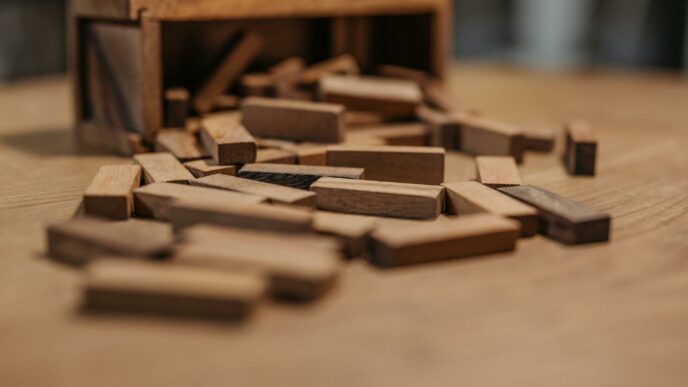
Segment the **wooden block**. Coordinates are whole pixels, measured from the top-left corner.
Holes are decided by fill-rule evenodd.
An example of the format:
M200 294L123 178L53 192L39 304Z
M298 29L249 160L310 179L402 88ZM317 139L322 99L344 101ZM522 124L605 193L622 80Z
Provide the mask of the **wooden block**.
M292 57L284 60L273 66L268 69L269 73L273 76L274 83L277 84L285 83L290 84L298 82L305 67L305 61L299 57Z
M212 110L216 98L225 92L259 53L263 46L263 39L255 33L247 32L241 36L236 44L230 52L224 57L219 66L215 69L211 75L199 89L193 99L193 107L199 113L206 113Z
M450 117L461 126L457 148L465 152L477 155L486 155L513 156L517 163L521 163L522 161L525 148L525 138L522 132L518 129L511 126L494 120L463 114L451 114Z
M297 161L299 165L322 166L326 166L326 160L327 146L323 146L311 144L302 143L297 146L294 150L297 155Z
M190 93L185 87L176 87L174 88L170 88L166 90L164 95L165 105L165 126L169 128L183 128L188 117L190 108Z
M269 97L274 96L275 92L273 76L269 73L252 73L248 74L244 74L240 79L240 85L243 95L248 96L256 96Z
M447 92L443 84L437 80L427 80L423 85L423 99L426 104L432 108L437 109L443 112L456 112L454 111L467 112L460 102L459 102Z
M132 154L132 155L136 154L149 153L150 149L145 145L143 138L140 133L127 133L126 136L131 152L127 154Z
M181 182L185 183L194 177L171 153L165 152L158 153L151 153L134 155L134 162L142 167L144 175L144 183L149 184L159 182Z
M572 175L586 175L591 176L595 175L597 143L593 132L588 123L583 121L573 121L566 125L566 141L564 157L567 172Z
M237 171L237 167L233 165L218 165L214 160L210 159L205 159L201 160L197 160L184 163L184 166L197 178L218 174L233 176L235 176Z
M140 187L141 175L141 167L136 165L113 165L101 167L89 186L87 187L83 197L84 205L84 211L87 215L104 217L117 220L125 220L129 218L133 210L133 189Z
M48 255L53 258L67 263L81 265L100 255L159 257L168 253L173 242L172 229L167 225L162 223L132 219L124 222L114 222L93 218L76 218L62 223L50 225L47 230L48 238Z
M372 263L385 267L397 266L442 260L509 251L514 250L520 231L519 223L515 221L490 214L471 214L440 222L430 222L409 226L398 226L380 227L372 233L373 245Z
M184 130L170 129L164 129L157 132L155 152L168 152L172 154L179 160L183 162L186 161L202 159L211 157L209 152L198 143L196 136Z
M228 111L235 110L239 109L241 99L237 95L223 94L215 98L213 102L213 111L219 112L224 111Z
M355 215L321 211L317 211L314 216L313 221L313 229L318 232L323 234L336 236L342 241L347 257L351 258L360 257L369 251L369 236L375 228L377 224L376 220L372 218Z
M256 158L255 163L265 163L288 164L296 164L297 160L297 156L295 152L281 149L258 149Z
M288 187L281 185L266 183L259 181L230 176L218 175L214 175L190 181L191 186L199 186L211 188L222 189L265 197L272 203L276 203L294 205L309 207L315 207L316 203L316 197L315 193L299 189Z
M578 244L609 241L611 220L609 215L541 188L529 185L500 188L499 191L524 202L534 207L538 210L540 221L540 233L566 244Z
M344 115L344 122L347 130L351 130L357 127L366 127L366 126L382 124L389 121L389 117L386 115L379 112L360 110L362 111L346 111Z
M291 100L253 97L244 100L241 110L243 117L243 123L253 135L261 137L284 139L296 141L326 142L335 143L343 140L343 124L342 115L345 109L341 105Z
M273 149L292 150L297 144L294 142L285 140L266 138L256 137L256 142L258 146L259 150L262 149Z
M324 76L332 74L348 74L353 75L361 73L359 67L354 58L351 55L345 54L310 66L303 71L300 78L300 83L307 85L312 85L317 83Z
M332 166L365 168L365 178L369 180L386 181L421 184L430 184L437 185L442 183L444 179L444 161L445 153L444 149L435 147L385 146L330 146L327 151L327 165Z
M277 184L302 189L309 189L312 184L320 178L325 176L352 179L362 179L364 176L364 170L360 168L348 168L325 166L295 165L280 164L246 164L239 172L237 176L268 183Z
M444 183L443 185L446 190L446 209L449 214L456 215L461 215L485 212L496 215L511 218L521 223L521 236L526 237L534 235L538 232L538 217L536 209L519 201L477 182L467 181L468 182Z
M381 145L406 146L427 146L430 138L428 126L418 123L397 123L395 124L389 124L366 127L347 132L345 143L353 143L364 144L364 139L371 138L381 140ZM377 144L368 144L372 146Z
M201 119L198 117L188 117L185 124L184 130L193 135L197 135L200 131L201 127Z
M442 147L446 149L457 149L459 138L460 126L456 121L451 119L448 114L424 105L420 105L416 111L416 117L427 126L430 133L429 146L435 146Z
M240 123L236 122L237 114L216 114L205 117L201 120L201 139L204 145L209 151L216 163L223 165L254 162L256 158L257 146L253 137Z
M248 271L220 272L202 268L158 262L123 261L101 260L91 265L88 270L84 288L84 301L86 309L101 311L172 315L191 315L197 317L222 318L243 318L250 314L267 290L267 281L262 275Z
M404 79L409 80L415 82L420 85L424 84L430 79L430 75L427 72L407 67L396 65L386 64L377 66L377 74L384 77L388 77Z
M346 134L343 144L350 146L382 146L386 145L386 141L379 137L369 134L362 130L363 134L358 131L355 132L350 132Z
M477 181L491 188L496 188L521 185L521 180L517 165L513 157L507 156L476 156L477 176Z
M327 102L343 104L350 110L371 110L401 116L413 116L416 108L422 101L422 95L420 89L416 83L404 80L375 77L370 76L358 77L332 75L321 78L319 84L320 99Z
M442 212L444 187L436 186L363 180L346 179L323 177L311 185L311 190L317 193L317 205L318 209L340 212L367 215L420 219L430 219L435 218Z
M527 150L543 152L549 152L554 148L555 142L554 134L551 130L543 129L533 129L531 128L524 131L525 141L525 147Z
M208 200L233 202L242 203L255 203L264 202L267 198L252 195L215 189L177 184L163 183L153 183L137 189L134 192L135 206L137 214L147 216L151 216L157 219L164 220L169 219L170 210L175 201L182 200L190 200L201 201Z

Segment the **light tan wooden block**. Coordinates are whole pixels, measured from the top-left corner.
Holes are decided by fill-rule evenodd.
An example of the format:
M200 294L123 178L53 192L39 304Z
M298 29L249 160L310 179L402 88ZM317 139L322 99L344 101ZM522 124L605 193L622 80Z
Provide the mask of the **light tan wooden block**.
M194 177L198 178L216 174L235 176L238 168L234 165L218 165L214 160L210 159L204 159L202 160L197 160L184 163L184 166L192 173Z
M354 130L360 127L364 127L372 125L377 125L382 124L390 120L388 116L382 113L373 111L364 111L366 110L355 111L347 110L344 115L344 122L347 130Z
M250 97L243 101L241 110L245 127L255 136L300 141L335 143L343 140L343 121L342 117L344 110L343 105L282 99L274 99L255 97Z
M181 200L202 201L206 200L223 201L241 203L257 203L266 201L267 198L235 192L201 187L166 183L155 183L136 189L134 193L136 212L141 215L154 217L161 220L165 220L169 219L170 210L175 201Z
M431 222L409 226L402 226L380 227L372 233L373 245L373 253L372 262L377 265L388 267L442 260L509 251L514 250L520 231L520 226L518 222L490 214L472 214L441 222Z
M155 152L167 152L171 153L179 160L183 162L186 161L209 158L210 154L207 150L198 143L196 136L184 130L170 129L163 129L158 132L156 139Z
M413 116L416 108L422 101L422 95L419 86L414 82L403 80L368 76L358 77L331 75L322 78L319 83L319 89L320 99L327 102L343 104L350 110L371 110L401 116Z
M311 190L317 193L317 205L319 209L339 212L368 215L420 219L430 219L435 218L442 212L444 195L444 188L440 186L361 180L346 179L323 177L311 185Z
M84 211L87 215L104 217L119 220L125 220L129 218L133 210L133 189L140 187L141 175L141 167L136 165L113 165L111 166L102 166L90 184L86 189L83 197L84 205Z
M313 229L318 232L323 234L335 236L341 240L348 258L360 257L369 251L369 235L376 227L377 221L373 218L356 215L338 213L321 211L317 211L314 216L313 223Z
M297 160L297 156L295 152L282 149L258 149L256 158L255 163L266 163L289 164L296 164Z
M465 152L477 155L513 156L517 163L521 163L525 149L525 137L522 131L509 125L493 120L461 113L459 114L451 114L450 117L461 127L458 141L457 148Z
M446 183L442 185L446 188L446 208L448 213L454 215L460 215L485 212L496 215L510 218L520 222L521 226L521 236L527 237L537 234L538 230L538 214L536 209L519 201L477 182L469 181L467 182Z
M144 183L149 184L159 182L176 182L185 183L194 177L170 152L159 152L157 153L151 153L134 155L134 162L142 167L144 178Z
M310 144L303 143L298 145L294 149L297 155L297 161L299 165L324 166L326 165L326 158L327 146L318 145Z
M254 138L241 124L237 122L238 115L225 113L212 115L205 117L201 120L201 139L205 147L209 151L216 163L223 165L254 162L256 158L257 146Z
M332 74L348 74L352 75L359 74L360 70L358 65L354 58L351 55L345 54L310 66L303 71L300 77L300 83L307 85L311 85L316 83L324 76Z
M424 146L428 145L430 137L429 129L426 125L418 123L397 123L372 126L357 129L346 133L345 143L350 143L374 145L411 146ZM382 144L372 144L366 141L367 138L378 139Z
M247 164L239 171L238 176L249 179L287 186L300 189L309 189L311 185L320 178L326 176L350 179L362 179L365 171L361 168L351 168L324 166L296 165L280 164L265 164Z
M267 282L264 276L247 270L227 271L216 271L204 268L179 265L163 262L150 262L101 260L89 266L84 287L84 301L86 309L118 312L175 315L191 315L199 317L222 318L243 318L249 315L266 292Z
M477 177L477 181L492 188L496 188L519 185L522 184L516 163L513 157L505 156L476 156Z
M316 197L315 193L300 189L293 188L281 185L266 183L259 181L231 176L217 175L214 175L190 181L190 184L210 188L222 189L250 194L267 198L270 202L275 203L295 205L309 207L315 207L316 203Z
M365 168L365 178L369 180L438 185L444 181L444 166L445 150L437 147L383 146L356 146L339 145L327 147L327 165L332 166Z
M190 93L185 87L174 87L166 90L164 95L165 105L165 126L169 128L184 128L186 120L189 114L190 106Z

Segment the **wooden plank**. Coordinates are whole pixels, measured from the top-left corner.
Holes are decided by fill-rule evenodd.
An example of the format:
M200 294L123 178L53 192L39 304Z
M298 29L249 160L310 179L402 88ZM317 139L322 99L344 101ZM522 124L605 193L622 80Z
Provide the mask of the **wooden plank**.
M300 82L305 85L314 85L322 78L327 75L336 74L341 74L356 75L360 73L359 67L355 59L350 54L344 54L312 65L302 71L300 78Z
M330 75L322 78L319 83L319 93L322 101L341 104L352 110L371 110L401 116L413 116L417 107L422 101L421 89L413 82L402 80L368 76L355 77L336 75Z
M196 160L184 163L184 166L191 172L194 177L198 178L212 175L217 174L235 176L238 168L234 165L219 165L213 160L203 159L201 160Z
M476 155L496 155L513 156L517 163L521 163L525 149L525 138L523 132L519 129L495 120L459 113L461 114L451 114L451 119L461 126L457 149Z
M314 216L313 221L313 229L318 232L323 234L335 236L341 240L347 257L352 258L360 257L369 252L370 248L369 246L370 242L369 237L377 225L376 219L362 216L322 211L317 211Z
M524 130L525 142L525 148L528 150L542 152L550 152L554 147L555 143L555 139L553 131L548 129L540 128L529 128Z
M48 255L52 258L67 263L78 265L84 264L101 255L160 257L166 255L169 251L173 242L172 231L168 224L132 219L122 222L113 222L95 218L76 218L65 222L49 225L47 232L47 240Z
M528 237L537 234L538 230L538 217L536 209L497 191L477 182L469 181L465 182L444 183L446 194L445 206L448 213L454 215L461 215L485 212L500 216L507 217L518 221L521 225L521 236Z
M263 276L249 271L219 272L207 269L159 262L122 261L102 260L91 265L88 270L84 286L84 302L87 310L114 312L193 316L197 317L229 319L244 318L249 315L266 292L267 284Z
M98 172L85 191L83 197L85 214L119 220L125 220L129 218L133 210L133 189L140 187L141 175L141 167L133 165L111 165L101 167Z
M371 180L421 184L441 184L444 180L444 164L445 152L443 148L433 147L389 146L360 146L340 145L327 147L327 166L364 168L366 179Z
M456 121L451 119L449 115L445 113L425 105L420 105L416 111L416 117L427 126L430 132L429 146L435 146L442 147L446 149L457 149L460 131L460 126Z
M262 163L264 164L248 164L241 168L238 174L239 177L302 189L309 189L312 184L320 178L325 176L352 179L362 179L365 171L361 168L349 168L325 166L276 164Z
M193 100L193 107L199 113L206 113L212 110L215 99L226 91L243 71L255 58L259 53L263 47L263 39L258 35L249 31L240 36L238 41L196 93Z
M209 158L210 154L206 149L199 144L196 136L184 130L176 129L163 129L158 132L156 139L155 152L169 152L176 158L182 162L187 161Z
M188 117L190 109L190 100L191 96L187 88L181 87L175 87L173 88L169 88L164 92L165 108L165 126L169 128L181 128L185 127L186 120Z
M385 267L398 266L502 252L514 250L520 231L519 223L515 221L490 214L473 214L441 222L431 222L410 226L400 226L380 227L372 233L373 245L372 263Z
M477 181L492 188L496 188L521 185L521 180L517 165L513 157L507 156L478 156L476 159Z
M222 189L265 197L272 203L276 203L294 205L309 207L315 207L316 203L316 197L315 193L303 190L275 184L266 183L259 181L231 176L219 175L214 175L189 181L191 185L211 188Z
M425 146L429 144L430 134L428 127L424 124L418 123L392 123L389 124L370 126L347 132L346 135L345 143L350 143L365 144L364 140L368 138L377 139L383 143L378 145L405 146ZM378 144L368 144L372 146Z
M591 176L595 175L597 146L597 141L591 128L587 122L583 121L572 121L565 126L566 138L564 158L567 172L572 175L584 175Z
M257 147L254 137L239 123L234 121L237 115L231 115L223 114L221 115L214 115L206 117L201 120L201 139L204 145L209 151L216 163L223 165L245 163L253 163L256 158Z
M540 220L540 233L558 241L568 244L578 244L608 241L610 237L611 219L609 215L587 206L565 198L554 193L531 185L500 188L499 191L537 208Z
M336 143L343 139L343 126L342 115L345 107L335 104L279 99L272 99L256 97L250 97L243 101L241 110L243 117L243 123L252 134L261 137L283 139L295 141L328 142Z
M297 156L295 152L282 149L258 149L256 158L255 163L266 163L289 164L296 164L297 160Z
M167 220L172 206L177 200L214 201L223 201L249 204L263 202L267 199L262 197L240 193L202 187L168 183L153 183L134 190L135 208L137 214L153 217L160 220Z
M149 184L159 182L181 182L185 183L193 177L189 171L170 153L166 152L160 152L158 153L151 153L134 155L134 162L142 167L144 175L144 183Z
M317 205L318 209L340 212L367 215L419 219L434 219L442 212L444 195L444 188L438 186L349 179L323 177L311 185L311 190L317 193Z

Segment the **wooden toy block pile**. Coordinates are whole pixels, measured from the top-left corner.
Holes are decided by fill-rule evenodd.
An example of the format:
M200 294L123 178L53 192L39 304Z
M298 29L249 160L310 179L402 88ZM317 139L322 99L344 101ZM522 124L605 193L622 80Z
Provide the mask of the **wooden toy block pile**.
M442 89L440 81L421 71L388 65L379 67L376 75L361 75L355 59L347 54L308 66L301 58L290 58L255 74L244 71L262 48L262 38L248 31L195 94L178 87L164 92L166 129L160 130L155 144L140 144L131 165L103 166L83 194L84 216L48 227L48 254L57 260L85 267L84 300L86 308L121 312L179 314L223 318L245 318L265 296L307 301L320 298L334 287L349 259L361 258L381 268L513 251L521 239L539 233L567 245L609 240L610 216L523 181L517 168L527 150L550 151L554 142L553 133L526 133L511 125L459 107ZM595 173L596 143L590 127L581 121L566 125L565 165L568 173L590 175ZM445 151L450 150L476 155L477 181L445 181ZM396 224L382 218L407 219Z

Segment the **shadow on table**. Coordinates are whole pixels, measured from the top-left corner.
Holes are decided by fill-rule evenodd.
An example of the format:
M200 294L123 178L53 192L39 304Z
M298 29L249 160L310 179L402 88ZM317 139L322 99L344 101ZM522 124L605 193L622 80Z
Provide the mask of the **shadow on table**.
M69 155L84 156L102 155L104 153L81 148L76 142L73 131L68 128L45 128L47 129L29 130L0 135L0 142L5 145L27 153L40 156L65 156Z

